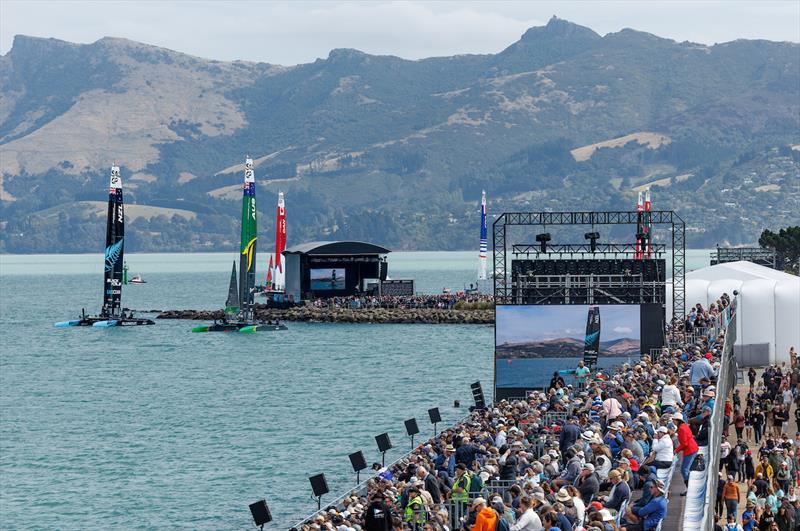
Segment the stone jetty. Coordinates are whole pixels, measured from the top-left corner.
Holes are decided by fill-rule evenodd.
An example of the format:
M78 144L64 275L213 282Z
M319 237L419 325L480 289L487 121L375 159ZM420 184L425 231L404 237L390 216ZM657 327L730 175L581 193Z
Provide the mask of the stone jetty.
M426 309L378 308L356 309L301 306L285 309L268 308L263 305L256 305L255 311L256 317L260 320L301 321L310 322L361 323L450 324L477 324L486 325L494 323L494 311L490 309L462 310L450 309ZM158 319L210 320L223 318L222 310L213 311L186 310L170 310L159 313Z

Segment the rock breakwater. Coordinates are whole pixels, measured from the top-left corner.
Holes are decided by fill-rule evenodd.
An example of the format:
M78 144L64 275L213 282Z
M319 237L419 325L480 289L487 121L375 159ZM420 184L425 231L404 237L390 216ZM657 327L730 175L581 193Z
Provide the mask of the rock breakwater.
M302 307L284 309L275 309L257 305L255 309L256 317L260 320L271 320L316 322L357 323L451 324L494 324L494 311L490 309L477 310L380 308L360 309ZM181 310L168 310L160 313L156 318L163 319L208 320L223 318L223 311Z

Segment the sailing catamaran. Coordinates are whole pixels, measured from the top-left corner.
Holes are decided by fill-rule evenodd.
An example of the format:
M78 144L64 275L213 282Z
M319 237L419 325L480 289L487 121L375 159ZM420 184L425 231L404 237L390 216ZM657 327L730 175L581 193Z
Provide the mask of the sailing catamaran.
M119 167L112 165L109 191L104 272L103 305L99 316L87 316L83 309L79 319L55 323L56 327L90 326L99 327L154 325L154 321L144 318L135 318L132 311L121 306L121 292L123 276L124 226L124 216L122 186Z
M590 306L588 313L586 331L584 345L584 362L592 369L596 366L600 348L600 334L601 330L600 313L600 306Z
M191 332L239 332L243 333L272 330L285 330L286 326L276 322L259 322L255 320L254 305L256 260L257 227L255 193L255 184L252 159L248 157L245 163L245 172L243 190L241 240L239 262L239 276L237 284L236 262L234 261L229 284L228 296L226 301L225 316L220 320L215 320L213 324L194 327Z

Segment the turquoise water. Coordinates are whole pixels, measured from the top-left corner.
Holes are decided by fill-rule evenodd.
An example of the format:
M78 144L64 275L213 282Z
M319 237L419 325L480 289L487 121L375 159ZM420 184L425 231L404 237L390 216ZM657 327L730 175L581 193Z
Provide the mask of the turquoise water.
M387 430L395 446L386 459L398 457L409 447L402 420L416 416L424 435L430 432L426 409L440 406L445 425L463 416L466 410L452 408L454 398L470 403L469 383L478 379L491 387L493 328L479 326L289 324L288 332L248 335L190 334L191 322L159 321L156 326L125 329L54 329L52 323L76 316L82 306L92 313L100 308L101 255L65 256L0 256L0 327L3 336L0 369L0 528L26 528L94 529L164 528L247 529L253 524L247 505L265 497L280 529L315 509L307 477L324 471L332 491L327 500L356 482L346 455L361 448L370 462L380 459L373 436ZM131 309L219 308L226 294L231 255L127 255L132 274L142 274L148 284L124 287L123 300ZM422 289L458 288L473 275L472 254L431 254L427 260L405 255L393 261L395 277L416 277Z
M470 404L469 383L481 379L488 394L492 384L493 328L485 326L435 325L348 325L291 323L287 332L246 335L190 334L191 322L161 321L156 326L125 329L54 329L52 323L76 317L82 306L94 314L100 306L102 256L98 255L0 256L0 520L2 528L117 529L174 527L208 529L249 529L252 523L247 504L266 497L278 530L315 509L307 477L324 471L334 496L356 482L346 455L361 448L368 461L380 460L373 436L387 430L395 446L386 459L400 456L409 446L402 420L416 416L424 435L428 433L427 408L439 406L446 425L462 417L466 410L452 408L454 398ZM124 306L136 309L220 308L225 298L232 255L228 254L157 255L126 255L132 274L141 274L149 283L124 287ZM416 278L418 291L440 292L442 287L460 289L475 278L475 253L391 253L389 273L394 278Z

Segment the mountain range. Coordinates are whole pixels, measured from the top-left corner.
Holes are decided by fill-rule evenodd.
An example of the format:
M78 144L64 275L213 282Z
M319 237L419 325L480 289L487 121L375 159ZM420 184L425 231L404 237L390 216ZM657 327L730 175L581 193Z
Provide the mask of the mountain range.
M798 43L742 40L709 46L671 40L628 29L602 36L592 30L554 17L546 26L532 28L501 53L408 60L338 48L312 63L291 66L208 60L129 40L106 37L88 45L18 35L0 62L0 252L97 252L102 246L109 166L120 164L128 207L127 251L231 250L237 246L242 164L246 154L255 158L262 245L269 245L278 190L286 193L289 245L317 239L359 239L399 249L476 249L481 189L488 191L490 216L505 211L632 209L639 189L652 188L655 209L674 209L687 221L689 246L754 243L762 229L797 224L800 210L800 49ZM582 237L577 231L558 235L563 244Z
M584 350L584 340L572 338L559 338L549 340L514 343L503 343L496 346L496 354L498 358L503 359L582 357ZM622 338L614 340L600 341L599 356L615 356L619 357L640 355L640 340L627 338Z

